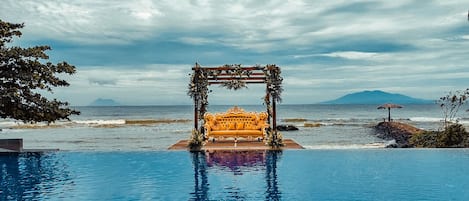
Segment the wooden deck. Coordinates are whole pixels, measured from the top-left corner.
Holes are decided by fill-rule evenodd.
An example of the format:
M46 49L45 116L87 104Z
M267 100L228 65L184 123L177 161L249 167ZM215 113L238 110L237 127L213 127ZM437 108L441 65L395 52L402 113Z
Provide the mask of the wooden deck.
M236 143L232 140L225 141L207 142L200 150L271 150L272 147L266 146L264 142L250 141L239 141ZM284 146L280 149L284 150L289 149L305 149L299 144L291 139L284 139ZM181 140L168 148L168 150L188 150L188 140Z
M0 155L33 155L42 154L47 152L51 152L58 151L58 149L23 149L23 139L19 138L17 139L0 139Z
M23 155L23 154L27 155L31 155L44 154L45 153L58 151L58 149L24 149L20 151L7 149L1 148L0 149L0 156L5 155Z

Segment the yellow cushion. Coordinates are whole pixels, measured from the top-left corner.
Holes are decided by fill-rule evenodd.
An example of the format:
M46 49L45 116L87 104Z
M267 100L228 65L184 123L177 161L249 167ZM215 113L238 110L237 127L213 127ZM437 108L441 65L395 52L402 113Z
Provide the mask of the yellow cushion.
M254 130L255 128L255 126L250 123L246 123L244 127L244 129L249 130Z
M262 136L263 132L262 134L262 131L258 130L241 130L237 132L237 135L240 136Z
M237 122L236 125L236 130L243 130L244 128L244 122Z
M236 130L236 123L235 122L231 122L227 125L229 125L228 130Z
M211 130L218 130L220 126L220 124L213 124L210 126Z
M219 131L212 131L210 134L213 136L237 136L241 137L248 136L263 136L263 135L262 131L258 130L221 130Z
M219 131L212 131L211 134L214 135L234 135L238 132L235 130L221 130Z
M226 130L227 129L227 125L222 123L221 125L220 123L217 130Z

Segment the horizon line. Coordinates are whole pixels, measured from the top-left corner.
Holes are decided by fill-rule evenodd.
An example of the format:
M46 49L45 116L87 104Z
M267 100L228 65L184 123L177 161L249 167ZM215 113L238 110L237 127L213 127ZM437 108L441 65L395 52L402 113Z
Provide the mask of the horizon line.
M95 105L72 105L68 107L141 107L162 106L194 106L191 104L155 104L153 105L103 105L99 106ZM290 103L284 104L278 103L278 105L374 105L385 104L383 103ZM209 106L263 106L263 104L209 104ZM398 104L417 105L432 105L436 103L400 103Z

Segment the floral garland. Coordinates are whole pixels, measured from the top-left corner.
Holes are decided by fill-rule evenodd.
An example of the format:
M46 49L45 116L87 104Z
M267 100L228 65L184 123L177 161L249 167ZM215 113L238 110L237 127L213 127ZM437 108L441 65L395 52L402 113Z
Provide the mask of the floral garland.
M246 81L242 78L246 77L250 77L252 73L250 70L243 69L240 64L234 64L230 65L226 64L225 65L221 67L226 68L228 69L223 71L232 78L230 80L222 83L220 86L232 90L238 90L243 88L247 88ZM217 79L218 75L222 74L224 72L221 70L212 70L207 73Z
M267 143L270 147L278 149L284 146L283 141L283 137L281 133L276 130L268 129L267 132Z
M226 82L225 82L220 86L223 87L224 87L231 90L237 90L243 88L247 88L246 83L242 80L230 80Z
M200 147L202 147L204 139L204 137L202 133L201 132L194 129L192 131L188 145L187 145L189 149L194 150L200 149Z
M275 65L266 65L263 69L266 78L267 90L266 92L272 96L272 98L278 102L282 102L281 95L283 91L282 85L283 79L280 75L281 72L279 68Z
M190 82L188 87L189 89L187 93L193 100L194 98L194 102L196 106L199 110L199 120L203 119L203 115L205 114L207 106L208 106L208 93L212 91L208 91L208 74L199 68L196 68L194 72L191 76Z

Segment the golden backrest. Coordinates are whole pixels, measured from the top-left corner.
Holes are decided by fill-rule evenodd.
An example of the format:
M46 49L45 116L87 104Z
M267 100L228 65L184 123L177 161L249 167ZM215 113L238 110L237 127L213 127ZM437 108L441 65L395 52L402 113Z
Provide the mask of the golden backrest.
M241 108L235 106L227 111L226 113L219 113L213 114L207 113L204 115L205 125L206 129L211 130L249 130L260 129L267 126L266 125L267 114L264 112L257 113L253 112L246 112Z

